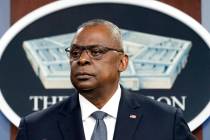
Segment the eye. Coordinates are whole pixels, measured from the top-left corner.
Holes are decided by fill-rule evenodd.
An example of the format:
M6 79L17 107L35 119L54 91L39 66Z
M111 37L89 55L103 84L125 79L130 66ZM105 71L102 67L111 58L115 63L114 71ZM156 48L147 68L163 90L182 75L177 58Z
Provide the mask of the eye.
M92 48L90 49L92 57L93 56L99 56L105 53L103 48L97 47Z
M71 57L75 58L80 56L81 52L81 50L76 48L72 50L71 51L70 53Z

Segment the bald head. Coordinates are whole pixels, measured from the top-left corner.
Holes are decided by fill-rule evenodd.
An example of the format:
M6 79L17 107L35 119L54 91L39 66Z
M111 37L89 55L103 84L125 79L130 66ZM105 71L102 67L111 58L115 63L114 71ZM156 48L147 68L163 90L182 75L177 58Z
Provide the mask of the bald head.
M123 49L121 34L120 29L114 24L106 20L98 19L94 19L89 21L88 21L79 26L78 28L74 39L79 35L77 34L79 34L85 30L97 29L95 28L97 28L99 32L102 32L106 34L110 37L110 41L111 41L117 46L113 46L116 48Z

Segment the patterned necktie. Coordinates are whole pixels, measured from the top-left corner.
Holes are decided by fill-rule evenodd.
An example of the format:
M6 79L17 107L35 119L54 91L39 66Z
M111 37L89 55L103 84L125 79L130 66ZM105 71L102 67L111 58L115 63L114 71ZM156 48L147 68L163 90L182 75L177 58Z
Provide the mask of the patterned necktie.
M103 118L107 116L108 115L104 112L100 111L98 111L94 112L91 116L96 120L96 122L91 138L91 140L107 140L107 130L106 125L103 119L105 119Z

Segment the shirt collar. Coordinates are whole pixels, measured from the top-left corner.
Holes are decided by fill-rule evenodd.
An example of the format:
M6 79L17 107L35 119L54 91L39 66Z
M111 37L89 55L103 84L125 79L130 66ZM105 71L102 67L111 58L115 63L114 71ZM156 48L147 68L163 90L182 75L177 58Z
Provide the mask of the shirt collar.
M99 109L94 105L90 102L84 97L80 94L79 95L79 101L81 109L82 117L83 122L85 120L94 112L99 110L105 112L110 116L116 119L117 118L118 108L121 96L121 89L119 85L118 86L118 87L116 91L107 103L100 109Z

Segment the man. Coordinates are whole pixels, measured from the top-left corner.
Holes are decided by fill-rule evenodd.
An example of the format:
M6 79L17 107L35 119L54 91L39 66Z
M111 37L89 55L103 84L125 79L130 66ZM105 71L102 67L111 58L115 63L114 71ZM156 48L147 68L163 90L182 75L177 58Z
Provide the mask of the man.
M120 32L117 26L108 21L95 19L87 22L81 25L77 31L71 45L71 47L66 49L69 54L71 69L71 80L78 93L71 94L68 99L53 106L43 111L37 112L23 118L19 127L19 132L16 140L91 140L140 140L195 140L183 118L180 111L165 104L154 101L139 94L136 94L129 92L119 85L120 73L126 69L128 64L128 57L124 52ZM100 116L102 118L96 118Z

